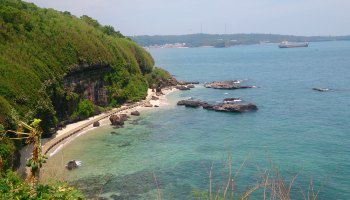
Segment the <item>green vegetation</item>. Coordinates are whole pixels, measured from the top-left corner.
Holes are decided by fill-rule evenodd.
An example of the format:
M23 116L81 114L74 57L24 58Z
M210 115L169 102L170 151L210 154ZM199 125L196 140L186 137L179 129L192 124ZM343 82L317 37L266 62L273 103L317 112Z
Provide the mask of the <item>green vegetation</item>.
M149 82L155 82L148 78L154 67L154 61L148 52L131 40L127 38L110 26L103 26L97 21L85 15L79 18L67 12L61 12L50 9L39 8L33 4L17 0L0 0L0 7L0 123L6 127L15 129L16 120L27 122L31 119L36 118L42 119L41 127L45 137L50 136L53 128L57 126L60 121L71 119L75 116L87 117L92 114L92 106L87 104L82 93L76 93L66 90L63 83L66 75L85 66L107 66L112 70L100 78L107 83L108 106L118 106L127 101L138 101L146 96Z
M76 200L85 199L81 192L72 187L68 186L67 184L61 183L53 183L49 185L43 185L39 184L33 188L27 183L22 180L17 174L11 171L7 171L6 173L0 173L0 199L6 199L10 200L14 199L23 200L34 200L38 199L47 200Z
M92 101L91 101L87 99L83 99L78 105L76 112L74 112L73 117L79 117L81 119L85 119L91 116L95 113L95 107Z
M187 35L167 35L161 36L157 35L153 36L136 36L131 38L135 41L143 46L163 45L169 43L169 44L178 43L186 43L186 47L198 47L205 46L224 47L236 45L254 44L258 44L261 42L266 42L279 43L285 40L292 42L318 42L322 41L345 40L350 40L350 36L311 36L309 37L303 36L281 35L275 34L191 34Z

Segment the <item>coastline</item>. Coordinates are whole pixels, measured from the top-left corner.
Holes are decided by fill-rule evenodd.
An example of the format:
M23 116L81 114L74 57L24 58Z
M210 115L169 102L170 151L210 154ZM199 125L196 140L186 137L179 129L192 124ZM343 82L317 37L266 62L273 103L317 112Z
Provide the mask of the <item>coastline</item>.
M50 138L42 139L42 152L49 158L54 155L61 150L68 144L80 136L90 131L101 126L110 125L109 116L116 114L126 114L130 115L131 112L136 110L140 112L157 108L162 107L167 105L167 100L166 95L179 90L174 87L169 88L163 88L162 91L163 94L158 96L150 89L148 89L146 99L135 103L130 105L125 104L118 108L113 109L100 114L96 115L84 120L70 124L58 131ZM20 150L21 158L21 163L20 167L17 171L21 174L26 174L26 160L31 156L32 147L27 145L27 146ZM101 124L97 127L93 127L93 123L97 121ZM160 99L156 100L152 100L152 96L156 96ZM145 104L150 103L153 107L146 107Z
M174 88L166 88L162 90L163 95L157 96L160 100L152 100L152 96L156 96L156 92L152 92L152 90L148 88L148 93L146 99L135 103L131 105L123 105L119 108L115 108L111 110L78 122L67 125L66 127L56 132L54 136L48 139L44 139L42 142L42 149L45 154L49 157L60 147L62 148L62 144L66 144L65 140L72 138L74 139L78 137L82 134L94 128L99 128L97 127L93 127L93 122L99 121L101 126L110 124L109 121L109 117L114 114L130 114L131 112L136 110L140 112L147 110L157 108L154 106L160 107L167 101L166 96L171 93L178 90ZM146 107L145 104L149 102L153 107ZM59 142L53 145L53 141L57 140Z

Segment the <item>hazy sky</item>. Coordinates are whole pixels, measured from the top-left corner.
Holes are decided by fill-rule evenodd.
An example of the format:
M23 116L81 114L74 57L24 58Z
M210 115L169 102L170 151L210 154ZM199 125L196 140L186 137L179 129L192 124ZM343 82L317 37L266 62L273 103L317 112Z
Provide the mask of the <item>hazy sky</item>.
M111 25L126 35L184 34L201 32L201 23L203 33L225 33L225 23L226 25L226 33L270 33L304 35L350 35L350 0L26 0L35 3L41 7L45 7L54 8L63 11L69 11L73 14L79 16L86 14L98 20L102 24L107 25Z

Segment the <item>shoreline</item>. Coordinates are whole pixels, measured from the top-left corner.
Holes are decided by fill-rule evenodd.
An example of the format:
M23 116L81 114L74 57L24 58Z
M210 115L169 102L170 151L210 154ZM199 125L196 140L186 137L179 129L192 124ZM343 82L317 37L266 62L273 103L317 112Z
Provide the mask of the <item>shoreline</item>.
M98 115L93 116L87 119L67 125L63 128L59 130L50 138L42 139L42 150L43 154L48 156L48 159L64 148L68 144L80 136L96 128L110 124L109 117L115 114L126 114L130 115L131 112L136 110L140 112L153 109L160 107L166 106L167 99L166 95L179 90L173 87L162 89L162 95L158 96L150 89L148 89L147 95L146 99L135 103L130 105L125 105L125 104L118 108L114 108ZM21 165L17 171L22 174L26 174L26 160L30 157L32 148L31 146L27 145L20 150L21 158ZM93 127L93 123L97 121L101 123L99 127ZM158 100L152 100L152 96L155 96L159 98ZM146 107L145 104L150 103L153 107Z
M148 89L148 93L146 99L135 103L131 105L125 105L125 104L118 108L115 108L109 111L107 111L98 115L93 116L85 120L70 124L58 131L50 138L42 140L42 147L43 153L50 157L53 151L58 149L54 147L60 146L66 140L70 138L74 139L78 137L84 133L81 132L87 132L92 129L97 127L93 127L93 122L99 121L101 126L109 124L109 116L116 114L126 114L130 115L131 112L136 110L140 112L156 108L155 106L160 107L164 101L167 101L166 96L171 93L178 90L174 88L167 88L162 90L163 95L158 96L150 89ZM153 107L146 107L145 104L149 102ZM157 96L159 100L152 100L152 96Z

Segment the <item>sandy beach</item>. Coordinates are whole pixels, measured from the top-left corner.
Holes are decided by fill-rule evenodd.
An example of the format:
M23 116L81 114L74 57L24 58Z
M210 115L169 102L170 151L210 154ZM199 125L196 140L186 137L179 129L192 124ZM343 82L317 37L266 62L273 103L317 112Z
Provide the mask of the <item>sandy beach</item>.
M151 89L148 89L148 94L145 100L136 103L131 105L124 105L119 108L116 108L111 110L78 122L68 125L62 129L58 131L54 136L48 139L43 139L42 144L42 148L44 153L49 157L53 155L58 151L64 147L64 145L83 134L94 128L99 128L97 127L93 127L93 123L98 120L101 126L110 124L109 117L114 114L129 114L133 111L137 110L137 111L141 112L145 110L154 109L167 105L167 101L166 96L172 92L178 90L174 88L167 88L162 90L163 95L157 96L155 91L154 93ZM53 146L52 142L63 137L64 139ZM148 101L153 107L146 107L145 105ZM153 95L159 98L158 100L152 100Z
M74 123L68 125L62 129L57 131L51 138L43 139L42 142L42 149L43 153L50 157L54 155L61 150L64 146L68 144L75 139L93 129L97 128L99 127L93 127L93 123L97 121L100 123L100 126L108 125L110 124L109 117L114 114L129 114L133 111L137 110L137 111L141 112L146 110L155 109L168 105L166 96L171 93L178 90L174 88L166 88L162 90L163 95L157 96L155 91L154 93L151 89L148 89L148 94L145 100L140 101L130 105L124 105L119 108L115 108L100 114L78 122ZM31 156L32 146L25 146L21 151L21 168L17 171L24 175L25 171L26 170L22 167L25 166L26 160ZM148 107L144 106L149 102L153 107ZM159 98L156 100L152 100L153 95Z

